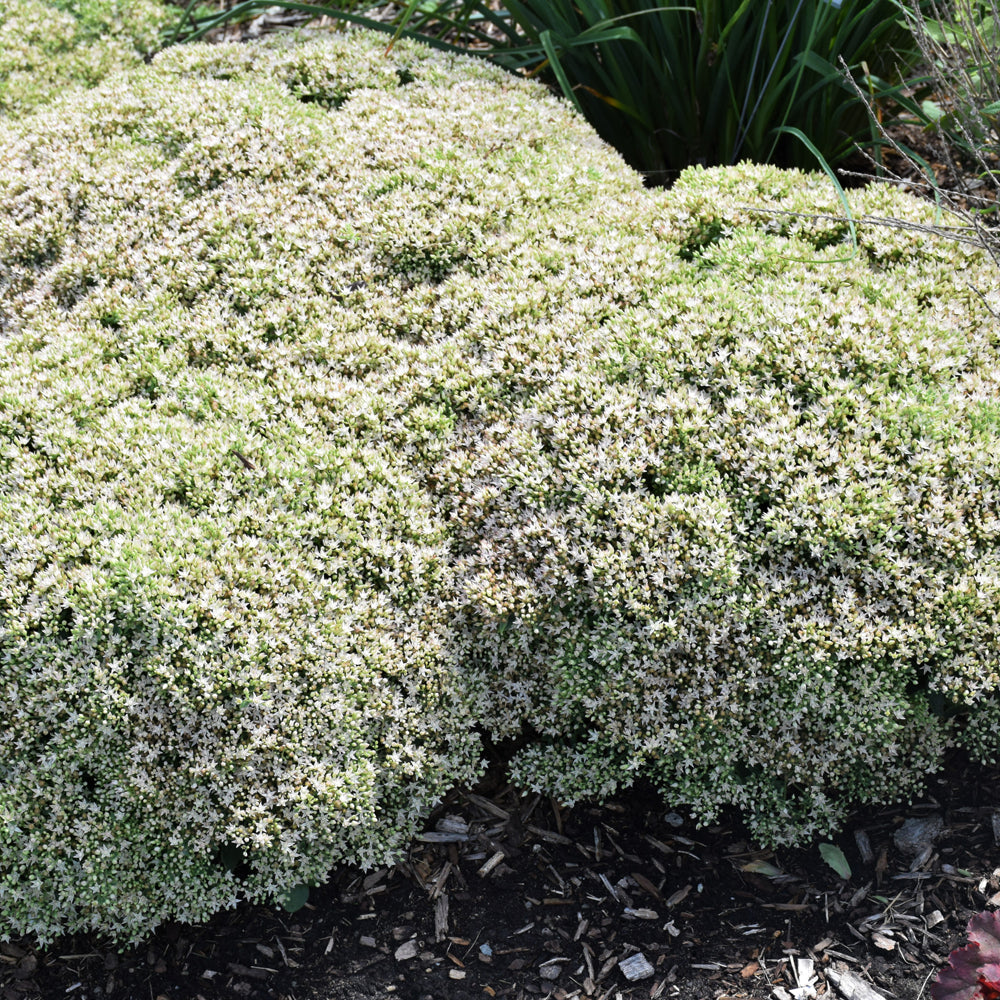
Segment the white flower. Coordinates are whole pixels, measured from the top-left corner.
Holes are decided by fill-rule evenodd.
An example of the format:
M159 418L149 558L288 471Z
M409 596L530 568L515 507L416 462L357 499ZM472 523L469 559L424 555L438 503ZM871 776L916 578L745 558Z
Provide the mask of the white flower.
M478 726L497 738L541 734L512 764L518 781L566 800L609 793L642 773L705 820L737 804L758 834L778 842L829 830L852 802L910 794L952 734L928 708L938 695L994 718L998 683L998 369L993 316L953 276L992 289L990 266L967 247L862 225L859 255L846 260L843 223L759 214L752 206L834 213L838 204L823 178L761 167L688 171L671 192L650 192L561 101L499 70L411 45L348 34L321 40L176 48L36 113L6 108L0 124L0 816L0 933L32 931L45 938L90 927L133 940L166 918L199 920L238 897L262 902L291 884L320 881L337 860L373 865L393 856L447 788L481 772ZM853 194L856 212L929 219L932 209L882 190ZM0 31L23 24L30 0L16 0ZM240 850L249 873L240 882L220 859ZM981 756L997 753L995 725L974 744ZM693 253L696 234L719 236Z

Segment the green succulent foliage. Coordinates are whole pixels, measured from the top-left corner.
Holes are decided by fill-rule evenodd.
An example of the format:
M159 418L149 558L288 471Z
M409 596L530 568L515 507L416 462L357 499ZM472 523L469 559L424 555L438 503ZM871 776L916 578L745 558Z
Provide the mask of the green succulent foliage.
M278 896L278 900L281 906L289 913L294 913L303 908L308 901L310 892L310 887L303 884L297 884L282 894Z
M92 86L119 70L137 65L160 45L160 33L178 18L179 14L156 0L6 0L0 10L0 116L22 114L62 96L67 88Z
M919 54L894 0L779 0L762 5L744 0L694 0L690 3L663 3L647 0L509 0L498 11L483 0L434 0L401 5L394 19L386 19L379 5L283 3L284 8L321 13L458 52L471 43L476 53L500 65L546 81L590 121L600 135L653 184L671 183L686 165L734 164L743 159L815 169L817 154L830 164L853 152L855 143L872 145L880 142L864 106L844 76L843 66L874 102L901 94L900 79L913 68ZM264 0L244 0L228 11L188 21L181 35L193 39L232 17L242 17L267 5ZM801 142L792 130L806 134L814 149Z
M830 833L852 804L911 795L962 728L931 699L990 721L998 688L1000 452L994 403L1000 383L991 263L968 245L863 223L864 215L933 223L933 209L890 189L850 193L857 249L825 177L768 167L687 170L670 192L651 191L563 100L488 63L353 33L305 41L278 37L256 46L182 46L41 111L0 121L0 753L0 932L55 936L89 929L133 941L165 919L200 920L239 899L290 903L289 888L320 884L335 862L376 865L395 858L446 790L481 773L481 742L536 733L510 765L517 780L567 801L607 794L642 775L705 821L737 805L756 836L777 844ZM982 299L955 285L955 273L985 290ZM996 754L995 725L975 749Z

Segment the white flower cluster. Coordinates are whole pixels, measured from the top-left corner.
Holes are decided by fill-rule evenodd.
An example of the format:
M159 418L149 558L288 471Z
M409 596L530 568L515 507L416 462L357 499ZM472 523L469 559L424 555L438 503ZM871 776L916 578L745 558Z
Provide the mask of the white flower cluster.
M140 64L144 56L159 48L159 33L180 16L180 11L153 0L58 0L57 4L44 0L5 0L0 7L0 116L22 114L59 98L70 88L93 86L114 72Z
M838 211L823 178L759 167L687 172L671 192L650 192L586 126L542 89L475 62L350 33L325 39L179 48L43 111L0 122L0 886L0 932L52 935L92 928L133 940L166 918L201 919L238 897L260 900L323 876L338 859L371 866L393 854L450 784L473 780L481 766L477 727L495 737L534 735L512 766L520 781L568 800L607 793L642 773L703 818L736 803L759 835L778 842L830 829L850 802L909 795L952 737L945 708L993 704L1000 679L998 396L997 296L986 261L958 243L862 225L855 255L840 224L754 210ZM854 211L933 222L931 210L899 194L853 194ZM995 728L978 749L996 752Z

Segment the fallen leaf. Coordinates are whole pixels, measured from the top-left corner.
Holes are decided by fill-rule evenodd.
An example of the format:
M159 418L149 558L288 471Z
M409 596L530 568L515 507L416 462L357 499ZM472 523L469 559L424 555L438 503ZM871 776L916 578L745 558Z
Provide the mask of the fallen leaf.
M745 872L749 872L763 875L770 878L778 877L784 874L782 870L764 860L755 860L748 863L742 866L741 870Z
M824 861L842 878L846 880L850 879L852 874L852 870L842 850L834 844L828 843L821 843L819 846L819 852Z

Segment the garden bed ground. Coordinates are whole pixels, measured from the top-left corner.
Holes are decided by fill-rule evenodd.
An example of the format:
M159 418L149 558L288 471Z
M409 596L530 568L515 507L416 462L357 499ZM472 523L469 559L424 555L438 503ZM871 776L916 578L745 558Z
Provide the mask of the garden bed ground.
M414 842L404 863L389 871L337 870L297 913L244 904L200 926L166 926L139 946L119 952L94 936L71 936L39 952L26 941L0 944L0 998L6 999L71 997L77 1000L221 1000L236 997L264 1000L458 1000L466 997L531 998L703 998L707 1000L850 996L851 983L864 982L876 991L859 999L925 997L935 970L962 938L970 914L1000 904L1000 772L973 767L956 755L918 803L858 812L835 839L854 871L844 881L823 861L817 846L764 852L745 840L737 820L700 830L685 817L666 811L651 792L637 789L599 808L582 805L570 810L485 783L474 792L456 791L426 825L428 839ZM933 843L906 845L902 836L916 821L932 827L937 816L943 825ZM630 983L621 964L644 975ZM791 990L812 985L816 994Z

